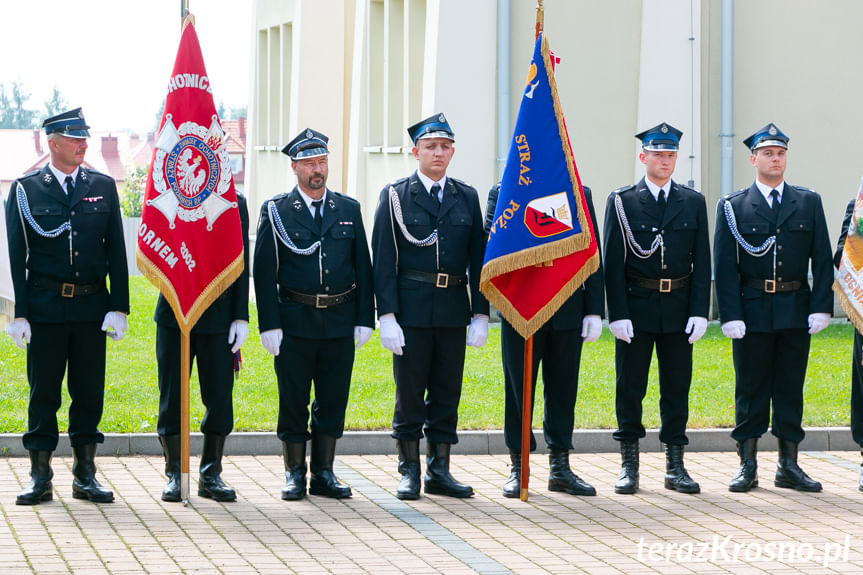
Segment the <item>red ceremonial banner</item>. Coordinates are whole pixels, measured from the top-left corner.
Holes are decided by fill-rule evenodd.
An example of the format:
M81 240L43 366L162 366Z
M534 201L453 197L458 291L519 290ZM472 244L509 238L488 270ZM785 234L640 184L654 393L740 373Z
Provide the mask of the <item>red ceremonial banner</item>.
M199 317L216 298L240 276L244 266L242 232L235 189L226 144L226 135L221 128L194 25L190 23L184 28L168 87L164 110L148 174L137 243L136 258L139 269L162 293L172 307L181 330L188 333Z

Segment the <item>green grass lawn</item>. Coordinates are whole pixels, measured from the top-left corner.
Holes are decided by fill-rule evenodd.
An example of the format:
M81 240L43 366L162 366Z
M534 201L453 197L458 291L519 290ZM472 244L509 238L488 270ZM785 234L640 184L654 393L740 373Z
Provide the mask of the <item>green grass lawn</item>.
M132 308L127 335L120 343L109 340L105 408L100 429L104 432L155 432L158 400L155 352L155 325L151 318L158 293L144 278L134 276L131 280ZM847 323L835 323L813 338L805 389L804 426L849 425L850 369L853 328ZM693 382L690 398L690 427L731 427L734 420L733 384L734 380L730 341L722 335L718 326L712 323L703 339L695 345ZM347 429L390 429L394 394L390 353L381 348L376 331L369 343L357 353L346 420ZM459 423L461 429L493 429L502 427L504 407L503 377L500 360L500 330L492 326L488 344L481 349L468 348ZM277 389L272 360L258 341L256 313L252 310L251 335L243 350L243 368L234 388L235 431L274 431L277 418ZM615 428L614 399L614 348L612 335L606 329L598 342L584 345L575 422L577 428ZM0 432L19 433L26 430L27 385L24 355L5 334L0 340ZM644 410L645 427L659 426L657 374L654 360ZM191 380L191 430L198 431L203 413L195 371ZM67 426L68 397L64 389L64 403L58 415L62 430ZM542 401L534 409L534 420L537 427L542 419ZM537 399L542 397L541 381L537 390Z

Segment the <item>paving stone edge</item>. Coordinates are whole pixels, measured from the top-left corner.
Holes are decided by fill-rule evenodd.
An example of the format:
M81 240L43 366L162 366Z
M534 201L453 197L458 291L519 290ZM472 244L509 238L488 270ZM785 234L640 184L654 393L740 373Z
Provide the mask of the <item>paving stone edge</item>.
M338 443L337 453L343 455L383 455L396 454L396 444L389 431L347 431ZM105 442L99 449L99 454L130 455L161 455L161 449L157 435L153 433L105 434ZM281 443L273 432L238 432L230 435L225 444L225 455L281 455ZM820 427L806 429L806 437L800 446L801 451L834 451L857 450L861 448L853 441L849 427ZM498 455L508 453L502 430L459 431L459 443L453 447L453 454L481 455L486 454ZM686 449L693 452L713 452L734 451L736 447L728 429L694 429L686 431L690 442ZM619 448L612 436L612 430L600 429L576 430L573 434L573 453L617 452ZM0 456L27 456L20 434L0 434ZM642 451L662 451L657 430L648 430L646 438L641 441ZM62 434L55 455L70 456L71 452L68 435ZM759 443L759 451L776 451L776 441L766 434ZM201 433L192 433L191 438L191 451L193 455L200 453L202 438ZM536 453L546 453L541 430L534 430L540 446Z

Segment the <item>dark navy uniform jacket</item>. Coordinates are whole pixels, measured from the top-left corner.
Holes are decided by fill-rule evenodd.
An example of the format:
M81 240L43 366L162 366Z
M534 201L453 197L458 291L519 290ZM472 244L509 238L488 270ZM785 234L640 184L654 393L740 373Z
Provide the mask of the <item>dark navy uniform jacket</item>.
M748 189L740 190L728 196L734 211L738 229L743 239L753 246L760 246L771 235L776 235L776 245L760 258L751 255L738 245L730 230L724 211L724 199L718 203L714 244L715 270L715 286L721 322L744 320L748 332L768 332L779 329L808 328L808 315L812 313L832 313L833 305L832 283L833 279L832 257L825 217L820 195L811 190L786 184L782 195L777 225L773 224L773 213L755 184ZM774 279L773 249L776 250L776 282L800 281L801 290L771 293L743 284L746 277L764 280ZM808 282L810 260L813 278L811 291Z
M214 301L200 317L193 327L191 333L205 333L212 334L229 332L230 324L235 320L248 321L249 277L249 242L248 238L249 218L246 198L238 191L237 198L242 231L244 251L244 270L237 280ZM178 328L175 316L166 299L160 294L155 308L154 319L159 325Z
M604 317L605 309L603 267L601 262L598 269L587 278L584 282L566 301L555 313L548 322L553 330L567 330L576 329L581 330L584 316L589 315L597 315ZM484 227L486 234L491 228L500 188L500 184L496 184L489 192ZM588 207L595 237L599 244L600 238L597 228L597 222L593 205L590 187L583 186L585 197ZM601 259L601 250L597 250Z
M108 311L129 312L128 272L120 207L114 179L96 171L80 166L72 193L68 197L47 164L42 170L29 173L12 184L6 204L6 214L12 276L16 298L15 317L27 318L30 322L59 323L71 321L102 321ZM38 274L59 282L83 285L104 284L107 275L111 287L88 295L63 297L59 291L34 286L29 274ZM38 235L20 211L16 193L18 182L23 186L33 219L45 231L52 231L67 221L71 221L71 232L67 231L52 239ZM72 238L72 257L70 262L69 234Z
M382 190L376 210L372 240L374 256L374 274L378 316L394 312L401 326L424 328L439 327L461 327L469 324L472 314L489 314L489 304L478 290L485 246L482 215L476 190L463 182L447 176L440 210L415 173L392 184L399 198L405 226L414 238L422 240L438 229L439 268L437 264L435 246L419 247L407 241L391 212L388 184ZM433 274L441 273L468 276L468 285L440 289L431 283L398 277L398 268Z
M704 196L695 190L672 181L664 215L660 216L660 208L643 179L638 184L615 191L609 195L605 215L604 237L605 251L605 288L609 311L609 322L630 318L635 329L656 333L684 332L689 317L707 317L710 303L710 253L706 203ZM625 240L614 203L615 195L620 197L634 238L643 249L649 249L657 234L661 234L665 243L664 266L662 270L660 248L646 260L635 255ZM689 275L689 285L666 293L632 284L627 278L634 276L651 279L680 278Z
M320 239L323 243L319 249L306 256L293 253L282 241L274 236L267 200L262 206L255 247L253 270L260 331L282 328L286 335L315 339L326 339L353 336L354 326L374 327L374 304L371 260L358 201L327 189L324 198L323 219L320 233L308 208L296 188L289 193L272 197L286 232L297 248L306 249ZM349 291L353 286L357 286L352 301L322 309L279 297L279 287L306 294L335 295Z

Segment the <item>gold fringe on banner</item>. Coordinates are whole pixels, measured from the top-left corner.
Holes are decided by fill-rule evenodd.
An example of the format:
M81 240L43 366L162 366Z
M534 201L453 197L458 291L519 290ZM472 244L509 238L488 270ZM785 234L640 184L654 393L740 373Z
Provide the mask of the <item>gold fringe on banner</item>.
M586 280L599 266L599 251L590 257L576 275L564 285L558 293L530 320L523 318L508 299L494 285L491 280L502 275L534 265L540 265L591 248L592 230L587 218L587 208L581 184L574 167L574 160L570 149L552 66L547 38L543 33L541 44L541 52L551 92L561 148L564 154L571 185L576 194L576 211L579 224L582 231L568 238L544 245L521 250L494 259L483 266L480 279L480 291L525 340L540 328Z
M863 319L848 297L843 288L841 283L836 279L833 284L833 289L836 294L842 308L853 325L854 325L858 332L863 333Z
M213 302L240 277L244 268L244 250L218 275L204 288L185 316L182 315L180 303L174 287L158 267L147 258L140 250L136 247L136 262L139 269L142 273L153 285L157 287L168 302L174 312L180 330L188 333L200 317Z

